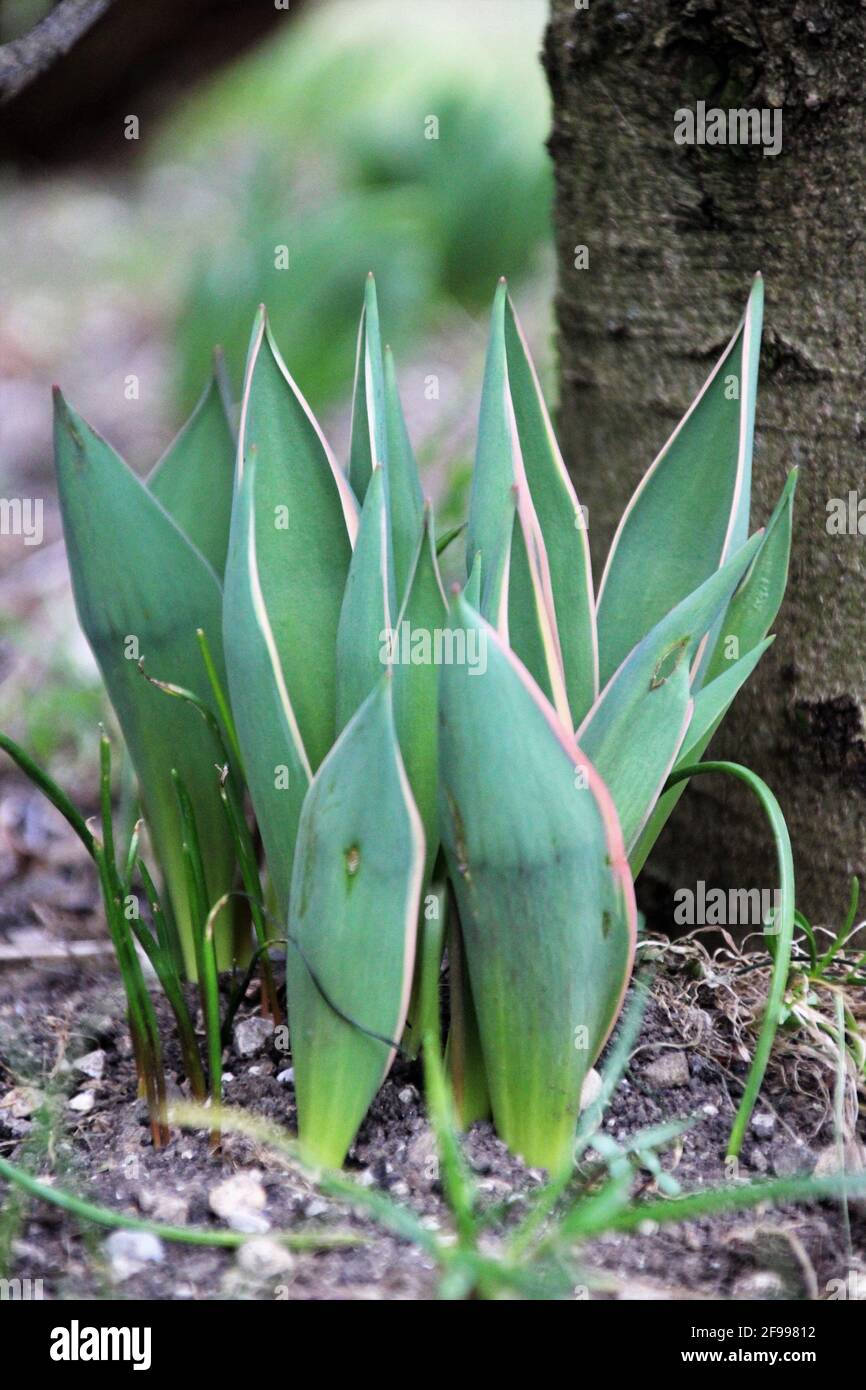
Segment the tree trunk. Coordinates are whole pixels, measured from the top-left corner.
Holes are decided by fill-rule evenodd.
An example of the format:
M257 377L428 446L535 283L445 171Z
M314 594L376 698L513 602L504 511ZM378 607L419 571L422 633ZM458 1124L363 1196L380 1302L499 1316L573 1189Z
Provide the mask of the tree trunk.
M641 0L593 0L582 10L571 0L554 0L544 56L555 103L550 147L555 162L561 373L560 433L582 502L589 507L589 533L598 576L617 519L634 486L693 398L738 321L753 272L762 270L766 284L765 328L757 411L752 526L763 525L792 465L800 466L789 593L775 626L778 638L728 716L711 752L750 764L780 797L794 842L800 908L819 922L838 921L845 909L851 874L864 866L866 580L863 536L828 533L828 501L861 489L863 469L863 378L866 359L866 163L864 159L866 6L845 0ZM672 885L771 886L774 876L766 824L742 792L707 777L693 782L657 847L648 872ZM675 112L703 100L709 107L779 108L784 122L781 154L765 157L759 147L674 143ZM579 246L588 248L589 268L575 267Z

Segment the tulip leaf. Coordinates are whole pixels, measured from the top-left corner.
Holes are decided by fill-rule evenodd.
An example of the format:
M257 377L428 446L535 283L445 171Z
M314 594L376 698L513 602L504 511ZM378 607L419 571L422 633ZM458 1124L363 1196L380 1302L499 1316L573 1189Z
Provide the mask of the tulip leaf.
M386 464L388 453L388 434L386 418L384 368L375 281L371 271L367 278L358 336L351 426L349 480L356 497L363 504L374 466Z
M385 494L384 468L376 465L363 504L359 529L346 583L337 634L336 728L342 730L379 681L387 664L394 605L391 577L389 572L388 521Z
M561 455L525 338L510 298L505 298L504 331L510 389L526 480L546 546L566 685L573 725L580 722L598 694L598 657L591 566L585 519Z
M300 811L312 774L293 708L290 701L262 593L256 550L256 527L253 512L257 465L256 455L249 455L235 501L225 579L223 634L230 699L246 777L282 919L288 911L292 866Z
M224 371L220 357L215 354L214 372L191 416L149 476L147 486L191 541L210 563L218 575L222 576L227 552L231 513L236 442L229 420Z
M403 604L410 576L424 513L424 501L417 466L405 423L398 390L393 355L387 347L384 360L385 380L385 405L387 448L387 476L393 552L394 587L398 604Z
M423 831L399 753L393 719L390 673L386 673L336 742L313 780L302 810L293 874L287 962L287 987L300 1140L307 1160L334 1168L340 1165L393 1058L391 1040L398 1041L404 1026L413 970L416 930L425 852Z
M578 742L610 789L620 817L626 848L631 849L650 815L680 749L691 716L689 669L704 635L720 615L763 539L758 533L727 564L678 605L632 651L609 682L577 733Z
M750 569L732 598L724 617L713 654L708 666L705 684L712 682L749 652L754 645L762 640L775 620L785 592L790 554L794 496L798 474L796 469L789 474L781 495L765 529L763 541Z
M165 879L186 969L195 978L194 936L183 857L181 825L171 773L176 767L194 801L201 842L206 849L208 895L212 903L231 886L235 854L221 804L215 764L222 762L222 747L199 713L186 702L169 698L143 678L137 664L141 658L149 675L190 690L208 704L210 692L195 633L201 627L211 639L217 672L225 679L220 633L222 590L214 571L164 508L111 447L71 410L58 390L55 394L55 453L59 495L73 588L80 624L92 648L121 727L140 786L143 807ZM217 929L221 964L230 963L231 918L226 913Z
M471 572L476 554L480 551L483 557L484 571L481 614L501 631L507 596L508 570L515 511L513 488L516 480L513 457L513 430L508 411L508 385L504 333L505 282L501 280L495 295L485 367L474 470L472 476L467 537L467 569Z
M677 761L677 766L686 766L699 760L712 735L738 692L752 674L758 663L775 639L771 636L758 643L736 662L704 686L695 696L693 716Z
M660 795L688 730L692 712L685 642L670 649L667 659L655 678L646 679L644 670L618 682L613 692L580 733L581 747L608 785L618 813L627 852L631 849Z
M508 575L508 641L514 652L523 661L545 695L554 705L565 727L570 728L572 723L565 686L561 650L553 606L548 559L537 519L529 503L528 491L524 488L515 488L516 511Z
M425 883L429 881L439 845L438 818L438 673L436 644L447 623L447 608L436 561L432 515L429 506L423 510L420 538L417 542L408 590L396 625L392 660L394 714L398 740L412 792L424 826L426 845Z
M350 489L308 407L284 365L261 310L254 326L242 405L239 471L242 475L244 459L256 452L254 506L257 564L264 607L267 612L286 687L311 767L315 770L334 741L336 710L336 640L341 606L357 524L357 507Z
M495 624L553 702L567 728L575 723L568 706L572 697L577 710L586 711L597 690L595 625L588 551L582 514L555 441L535 373L503 280L494 298L471 498L467 561L470 568L479 549L484 557L483 616ZM569 686L561 637L563 624L568 634Z
M482 561L481 551L477 551L474 557L470 572L463 589L464 597L469 605L480 612L481 607L481 583Z
M704 753L734 697L770 644L762 640L776 617L786 586L791 542L793 501L798 471L792 470L764 532L761 544L748 571L731 599L719 625L716 644L695 703L695 714L678 760L680 767L696 762ZM688 784L683 780L666 792L659 801L631 854L632 871L636 875L642 867L662 829ZM710 715L728 691L728 697L716 714Z
M756 277L741 324L699 394L637 488L618 526L602 578L598 601L598 629L601 680L604 685L634 646L677 604L700 585L743 544L748 533L752 449L763 299L762 280Z
M484 675L472 676L467 663L443 665L440 675L440 813L443 842L457 897L494 1118L500 1137L529 1163L556 1168L567 1159L574 1135L583 1078L601 1049L620 1009L633 955L635 920L633 892L616 815L608 792L531 678L491 627L459 597L450 612L455 631L472 632L487 651Z

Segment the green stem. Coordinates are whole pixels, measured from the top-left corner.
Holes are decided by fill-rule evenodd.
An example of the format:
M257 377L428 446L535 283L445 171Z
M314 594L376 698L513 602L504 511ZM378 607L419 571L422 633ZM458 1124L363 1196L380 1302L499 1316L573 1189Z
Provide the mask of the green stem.
M219 979L214 937L214 925L219 914L230 900L232 894L226 893L213 905L204 924L202 957L203 961L202 993L208 1051L209 1083L212 1107L216 1110L220 1109L222 1097L222 1034L220 1022L219 991ZM220 1137L218 1128L213 1128L211 1136L212 1148L219 1147Z
M269 1013L277 1027L281 1021L281 1014L273 972L267 949L269 943L266 916L259 873L253 844L237 788L231 776L220 788L220 795L232 836L259 948L262 976L263 1012Z
M773 959L771 979L766 1008L744 1090L728 1142L728 1156L735 1158L739 1155L748 1125L763 1081L778 1026L789 974L795 917L795 890L793 857L787 825L777 799L764 781L749 769L737 764L722 761L701 763L680 769L669 778L665 790L696 775L721 772L739 779L755 793L766 815L774 837L779 875L780 907L773 924L778 931Z
M203 661L211 688L236 767L240 770L243 766L239 742L229 702L220 681L205 632L199 628L196 634Z
M192 1245L235 1248L254 1238L248 1234L225 1230L210 1230L196 1226L180 1227L151 1221L94 1204L44 1183L5 1159L0 1158L0 1175L31 1195L83 1219L109 1228L147 1231L164 1240ZM303 1250L327 1249L357 1243L357 1237L350 1234L332 1233L296 1233L275 1231L269 1237L292 1249Z
M94 855L94 837L88 827L84 818L66 794L34 761L21 747L5 734L0 731L0 746L15 762L24 773L43 793L47 798L61 813L84 845L90 855Z

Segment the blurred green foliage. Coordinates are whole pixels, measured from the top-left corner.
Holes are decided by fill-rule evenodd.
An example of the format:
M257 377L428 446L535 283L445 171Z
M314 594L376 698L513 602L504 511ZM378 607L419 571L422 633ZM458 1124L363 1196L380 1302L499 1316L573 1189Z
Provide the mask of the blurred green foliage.
M448 0L406 6L405 0L331 0L286 18L286 29L195 96L151 148L154 159L207 168L211 205L180 318L178 367L181 404L189 407L200 389L203 365L215 340L224 346L236 383L240 374L254 305L264 300L301 386L317 404L343 389L356 344L358 287L368 269L374 269L390 323L399 324L403 351L454 302L474 313L487 303L497 275L519 278L533 269L549 232L551 180L544 143L548 127L548 95L537 52L545 18L544 0L480 0L472 6ZM289 269L276 269L280 246L288 249Z

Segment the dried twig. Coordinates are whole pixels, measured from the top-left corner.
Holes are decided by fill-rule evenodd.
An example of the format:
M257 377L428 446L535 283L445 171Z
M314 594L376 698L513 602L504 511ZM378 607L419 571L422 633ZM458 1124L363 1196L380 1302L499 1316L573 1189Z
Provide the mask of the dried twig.
M60 4L25 35L0 47L0 105L12 99L58 59L64 56L110 7L114 0L61 0Z

